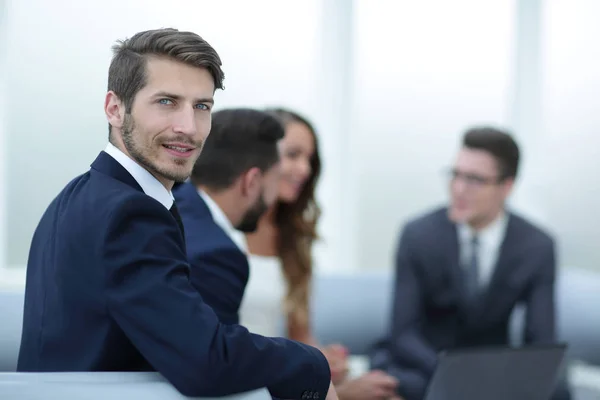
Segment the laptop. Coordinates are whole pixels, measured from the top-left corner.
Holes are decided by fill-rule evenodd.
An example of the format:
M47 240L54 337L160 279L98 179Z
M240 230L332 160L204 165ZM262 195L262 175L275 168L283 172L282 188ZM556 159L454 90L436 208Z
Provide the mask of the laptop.
M425 400L549 400L558 380L566 350L566 344L555 344L557 345L529 346L517 348L506 347L465 349L442 352L439 357L438 364L427 389Z

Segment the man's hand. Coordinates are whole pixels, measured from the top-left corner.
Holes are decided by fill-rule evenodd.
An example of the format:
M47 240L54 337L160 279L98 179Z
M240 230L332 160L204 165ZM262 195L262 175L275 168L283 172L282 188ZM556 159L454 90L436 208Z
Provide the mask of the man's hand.
M330 386L327 393L326 400L339 400L338 397L336 390L333 384L333 382L330 382Z
M398 400L402 400L397 394L398 381L393 377L381 371L372 371L360 377L347 381L338 386L339 396L341 400L386 400L391 399Z
M320 349L327 360L329 364L331 372L332 381L334 384L338 384L345 380L347 376L349 368L348 365L348 353L347 349L343 346L338 344L333 344Z

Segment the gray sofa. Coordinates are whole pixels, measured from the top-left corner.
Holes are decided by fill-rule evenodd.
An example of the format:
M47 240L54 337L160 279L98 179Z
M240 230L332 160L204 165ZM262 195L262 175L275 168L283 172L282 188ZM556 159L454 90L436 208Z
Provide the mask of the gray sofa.
M0 291L0 372L15 372L21 336L24 294L22 290L14 289L4 289Z
M322 343L341 343L348 347L352 354L361 355L367 354L372 345L386 333L390 317L391 298L393 286L393 277L390 271L364 272L359 274L335 275L321 274L315 280L312 299L313 321L313 329L318 340ZM565 268L560 271L557 281L557 306L559 339L569 344L567 359L570 379L575 393L574 400L600 400L600 274L592 271L573 268ZM520 344L524 313L522 309L516 309L511 322L511 335L513 344Z
M355 354L366 354L373 343L384 335L388 327L393 286L393 277L391 272L378 271L355 274L335 275L323 274L318 276L313 287L312 305L313 315L313 329L318 339L325 343L339 342L344 344ZM558 328L560 339L569 343L569 357L600 366L600 273L576 268L565 268L560 271L557 281L557 300ZM514 314L511 328L514 344L520 343L523 311L519 309Z

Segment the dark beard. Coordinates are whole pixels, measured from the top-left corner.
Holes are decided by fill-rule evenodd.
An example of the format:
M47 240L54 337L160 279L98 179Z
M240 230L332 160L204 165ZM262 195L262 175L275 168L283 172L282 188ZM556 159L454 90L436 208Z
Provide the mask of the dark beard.
M189 177L190 173L169 171L163 169L157 166L150 158L146 156L144 150L135 142L133 132L135 131L136 125L134 120L131 114L126 114L124 120L122 130L122 137L124 145L127 151L134 160L156 177L161 177L167 180L178 182L185 182ZM180 161L184 164L183 160L175 160Z
M242 232L246 233L250 233L255 232L258 226L258 223L263 214L267 211L268 207L264 199L263 193L262 192L255 204L247 211L241 221L236 227L236 229Z

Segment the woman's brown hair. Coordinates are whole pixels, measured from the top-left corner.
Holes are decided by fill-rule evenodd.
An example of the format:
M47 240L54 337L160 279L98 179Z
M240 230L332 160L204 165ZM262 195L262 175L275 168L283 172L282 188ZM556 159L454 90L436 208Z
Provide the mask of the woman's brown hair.
M310 160L311 173L296 201L291 203L278 202L275 216L276 226L278 230L278 254L282 261L283 271L288 287L284 308L289 322L295 327L307 328L309 321L309 309L310 287L312 275L312 244L317 238L316 226L320 215L320 209L315 198L315 190L321 171L321 162L318 149L318 142L315 130L309 120L290 110L278 108L266 110L272 115L276 116L286 128L289 123L300 123L306 126L312 134L314 141L314 152Z

